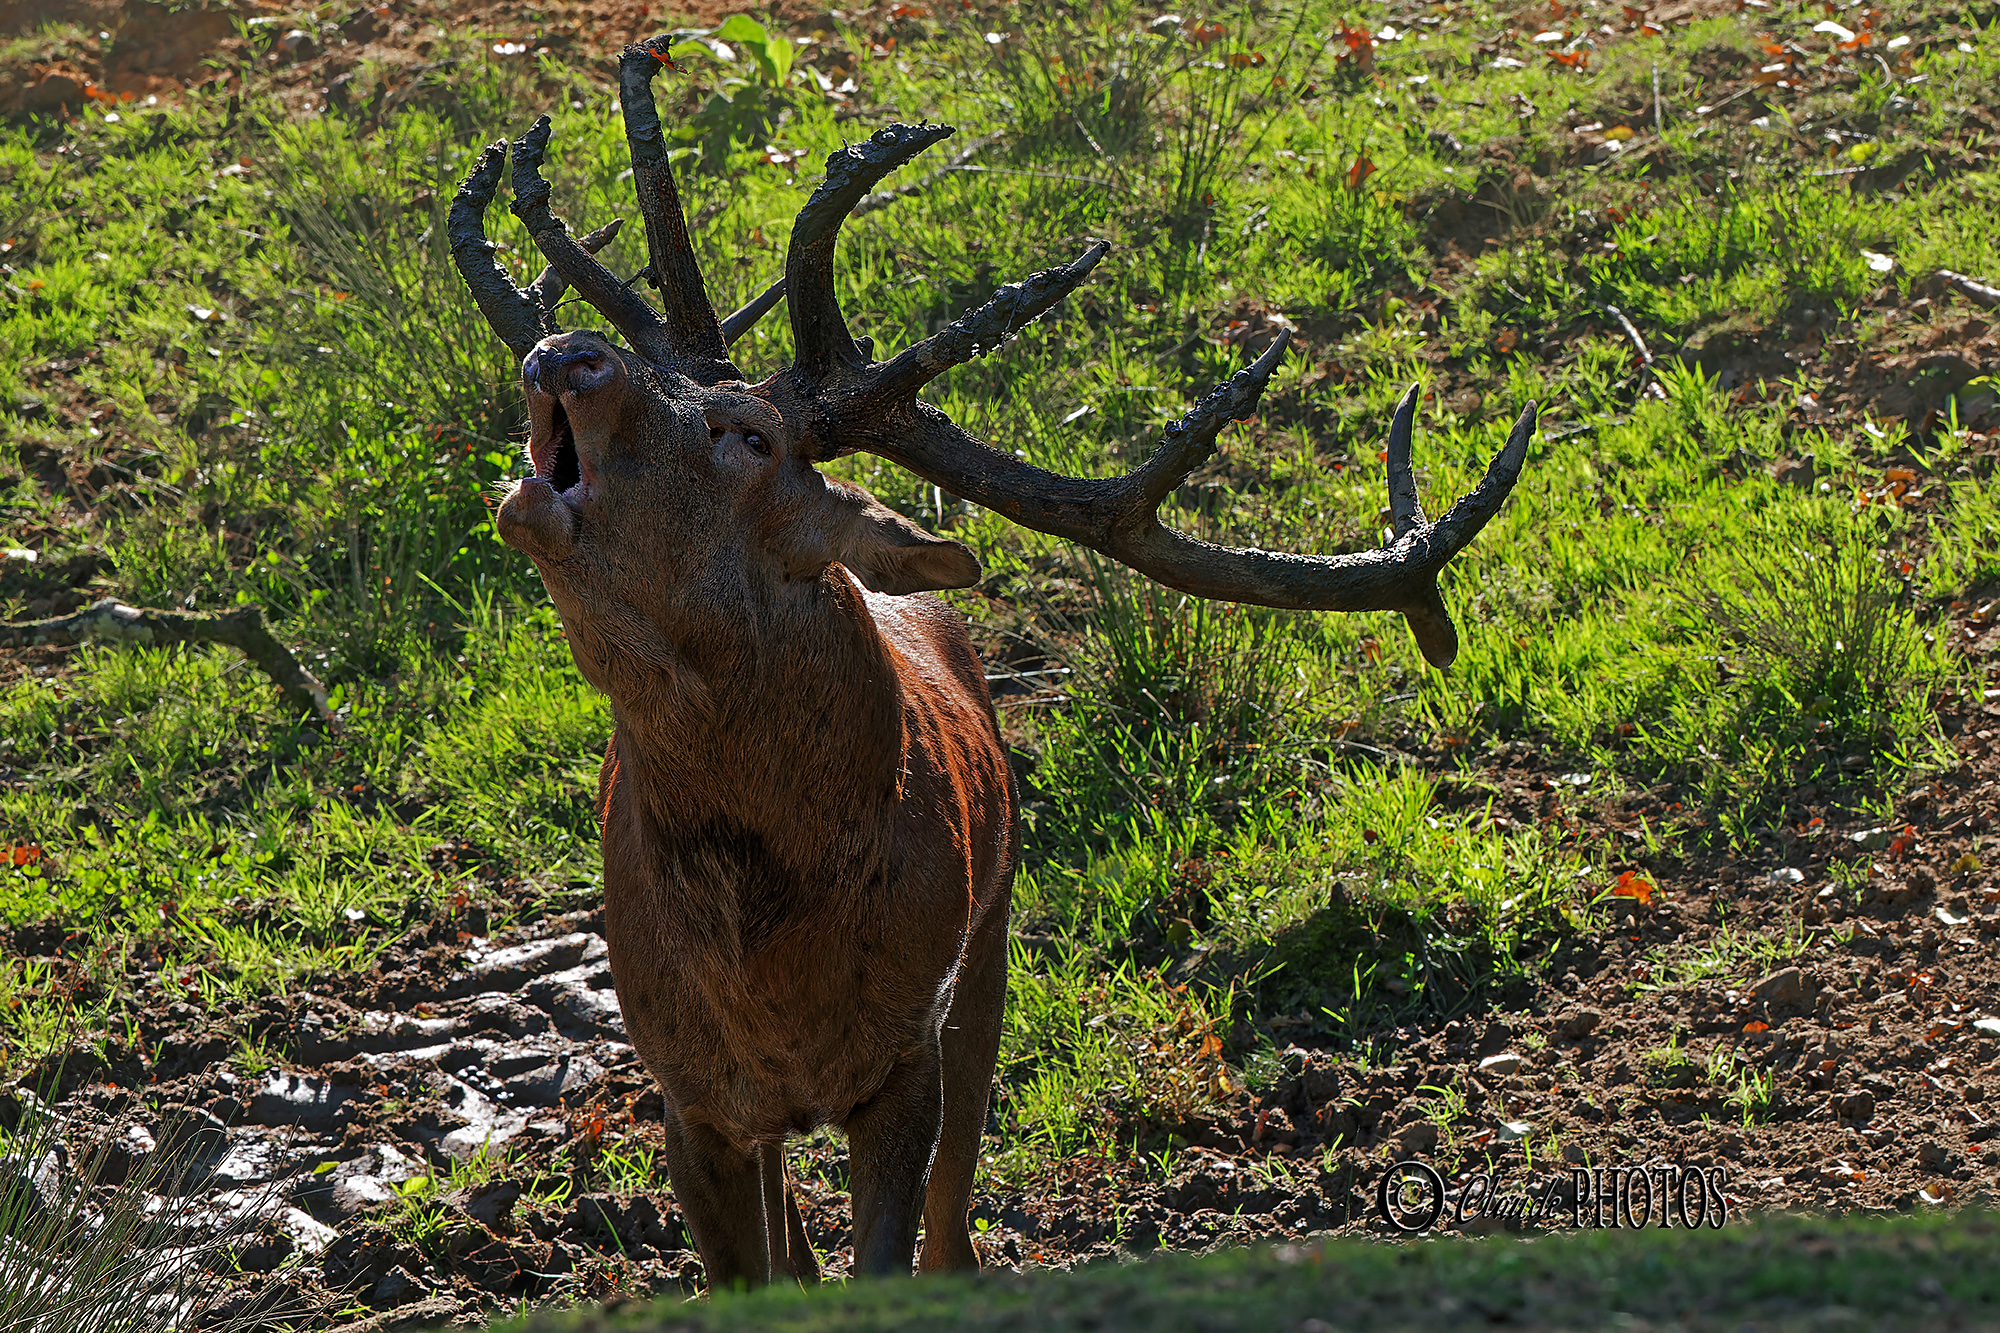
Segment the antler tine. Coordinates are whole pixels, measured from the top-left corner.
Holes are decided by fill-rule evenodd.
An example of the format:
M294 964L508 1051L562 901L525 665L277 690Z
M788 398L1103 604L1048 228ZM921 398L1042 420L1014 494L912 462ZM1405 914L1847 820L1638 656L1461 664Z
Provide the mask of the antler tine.
M670 365L677 359L672 339L662 319L641 297L623 285L567 233L566 225L549 210L550 187L539 171L552 131L550 118L544 113L514 146L512 210L522 221L552 267L623 334L640 355L657 364Z
M794 369L810 384L817 384L838 367L859 370L868 361L869 347L850 336L835 293L832 263L835 243L842 223L875 183L929 147L956 132L953 127L943 124L914 126L897 123L881 129L863 143L829 154L826 176L795 219L786 260L787 295L795 345Z
M1108 251L1110 243L1099 240L1072 264L1035 272L1021 282L1004 286L985 305L939 332L904 350L881 367L851 405L843 402L838 412L871 410L915 394L925 384L951 368L998 348L1076 289Z
M494 257L496 246L483 233L484 212L495 196L506 161L507 142L500 139L483 150L470 173L458 189L448 215L447 234L454 261L487 322L518 359L524 357L544 335L542 309L533 296L518 287Z
M785 296L787 281L783 274L738 310L721 320L720 329L726 343L733 344Z
M1390 547L1332 557L1213 545L1162 525L1156 510L1165 497L1211 454L1222 423L1252 415L1286 347L1283 332L1257 361L1211 391L1167 431L1161 446L1141 468L1118 478L1092 479L1056 475L973 438L930 405L915 400L873 419L846 419L843 446L868 450L903 466L954 495L981 504L1027 527L1078 542L1168 586L1193 595L1289 609L1328 611L1394 610L1404 615L1427 661L1442 669L1455 659L1459 639L1436 585L1438 572L1491 519L1518 480L1536 420L1533 406L1524 412L1480 483L1434 526L1417 522L1413 487L1409 497L1409 525ZM1414 398L1406 393L1397 415L1414 417Z
M727 363L726 344L691 245L651 86L652 76L661 68L673 37L664 34L624 48L620 62L622 110L634 175L634 187L646 230L651 279L665 309L667 330L679 356Z
M1393 417L1386 446L1387 486L1391 509L1393 538L1399 540L1414 528L1424 527L1428 524L1420 505L1411 460L1414 421L1420 390L1420 385L1412 384L1400 401Z
M1440 565L1468 545L1497 513L1517 481L1525 463L1528 447L1534 435L1538 418L1538 405L1533 400L1524 407L1503 447L1494 458L1474 490L1459 498L1431 530L1433 541L1445 552L1438 561Z
M555 319L555 310L568 288L568 281L552 266L547 266L526 292L539 305L545 330L550 333L559 332L559 327ZM577 244L588 253L595 256L622 230L623 218L614 218L612 221L579 238Z

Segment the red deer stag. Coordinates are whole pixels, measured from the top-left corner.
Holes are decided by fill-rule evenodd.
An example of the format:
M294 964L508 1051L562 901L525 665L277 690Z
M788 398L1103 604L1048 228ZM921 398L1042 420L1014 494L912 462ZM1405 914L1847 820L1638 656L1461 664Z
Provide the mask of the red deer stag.
M482 232L508 153L504 140L485 149L453 202L449 240L477 305L522 364L532 469L498 509L500 535L537 564L581 673L612 700L616 725L598 784L610 959L629 1035L666 1096L666 1166L713 1287L818 1276L782 1160L786 1136L835 1124L850 1142L855 1272L909 1272L923 1222L923 1270L977 1267L966 1215L1002 1026L1011 878L1018 846L1015 788L979 664L959 615L926 592L974 584L980 565L964 545L930 534L814 464L863 449L1026 526L1076 541L1187 593L1279 607L1404 613L1431 663L1451 662L1457 638L1435 584L1439 571L1495 514L1520 473L1535 418L1531 406L1479 485L1434 525L1420 511L1409 455L1416 389L1398 407L1388 439L1391 546L1332 558L1209 545L1160 524L1158 505L1213 449L1222 424L1249 416L1286 347L1284 337L1170 427L1158 452L1130 475L1100 480L1054 475L971 437L916 395L944 370L996 348L1082 283L1107 246L1003 288L983 307L883 362L846 328L831 275L838 229L874 184L954 129L894 124L829 157L826 177L795 219L782 280L749 307L718 321L691 249L650 86L665 42L657 38L623 52L621 101L659 310L592 257L607 233L574 240L550 210L540 166L552 132L546 115L512 148L513 205L550 267L527 291L513 285ZM796 345L792 365L753 385L729 359L728 344L783 293ZM556 299L571 286L615 326L630 348L555 324Z

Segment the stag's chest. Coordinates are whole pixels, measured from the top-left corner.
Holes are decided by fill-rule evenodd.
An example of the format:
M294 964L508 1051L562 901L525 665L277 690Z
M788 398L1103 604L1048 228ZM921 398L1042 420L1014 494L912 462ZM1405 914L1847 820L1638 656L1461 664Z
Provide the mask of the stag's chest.
M826 872L849 882L812 884L779 875L739 842L645 859L619 857L616 830L606 826L606 933L617 991L631 1041L682 1117L712 1126L738 1142L767 1141L844 1120L853 1107L873 1096L897 1061L935 1035L955 977L957 952L915 951L892 918L893 876L851 867Z

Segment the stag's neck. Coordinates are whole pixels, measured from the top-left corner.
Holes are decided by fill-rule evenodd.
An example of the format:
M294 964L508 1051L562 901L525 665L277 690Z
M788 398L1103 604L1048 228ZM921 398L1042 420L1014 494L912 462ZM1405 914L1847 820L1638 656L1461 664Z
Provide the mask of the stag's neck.
M810 596L763 608L754 637L677 654L675 662L633 697L614 701L619 783L642 823L668 836L754 835L796 865L805 866L833 829L882 826L876 815L897 796L905 749L902 700L891 649L847 575L831 573Z

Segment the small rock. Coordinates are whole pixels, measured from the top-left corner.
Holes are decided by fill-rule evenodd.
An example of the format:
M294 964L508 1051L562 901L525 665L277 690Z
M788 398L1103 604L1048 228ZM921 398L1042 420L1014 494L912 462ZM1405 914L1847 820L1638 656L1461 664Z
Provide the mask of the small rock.
M1563 1144L1562 1155L1564 1161L1572 1165L1582 1165L1588 1162L1588 1153L1580 1144L1573 1142Z
M29 113L43 113L75 108L82 105L84 98L84 84L72 76L58 72L50 72L23 94L22 110Z
M476 1188L466 1193L460 1205L467 1214L488 1228L497 1230L523 1192L521 1184L517 1180L503 1179Z
M371 1293L371 1303L378 1306L394 1306L426 1292L424 1286L401 1267L392 1268L377 1281Z
M1511 1052L1503 1052L1482 1059L1479 1066L1480 1073L1503 1077L1519 1072L1525 1066L1525 1059L1521 1055Z
M1770 1004L1794 1004L1804 996L1806 984L1804 973L1797 967L1788 967L1770 974L1753 985L1749 994L1758 1001Z
M1419 1121L1405 1127L1398 1132L1394 1141L1397 1153L1404 1158L1433 1152L1439 1140L1439 1131L1437 1125L1429 1121Z
M1832 1110L1838 1119L1854 1121L1867 1121L1875 1114L1876 1104L1874 1095L1866 1089L1853 1089L1836 1094L1831 1102Z
M1771 476L1781 484L1809 490L1817 478L1816 457L1810 453L1796 459L1781 459L1771 466Z
M330 1209L336 1215L344 1219L391 1202L399 1197L399 1191L375 1176L361 1175L345 1178L335 1183L330 1194Z
M1588 1035L1602 1022L1604 1016L1600 1011L1585 1008L1577 1010L1563 1016L1557 1022L1558 1036L1567 1039L1578 1039Z
M1943 1167L1950 1157L1950 1153L1944 1146L1933 1140L1925 1140L1917 1146L1917 1160L1923 1167L1934 1170Z
M322 1223L301 1209L289 1206L277 1217L277 1224L298 1250L308 1254L316 1254L324 1250L338 1238L338 1233L334 1228Z

